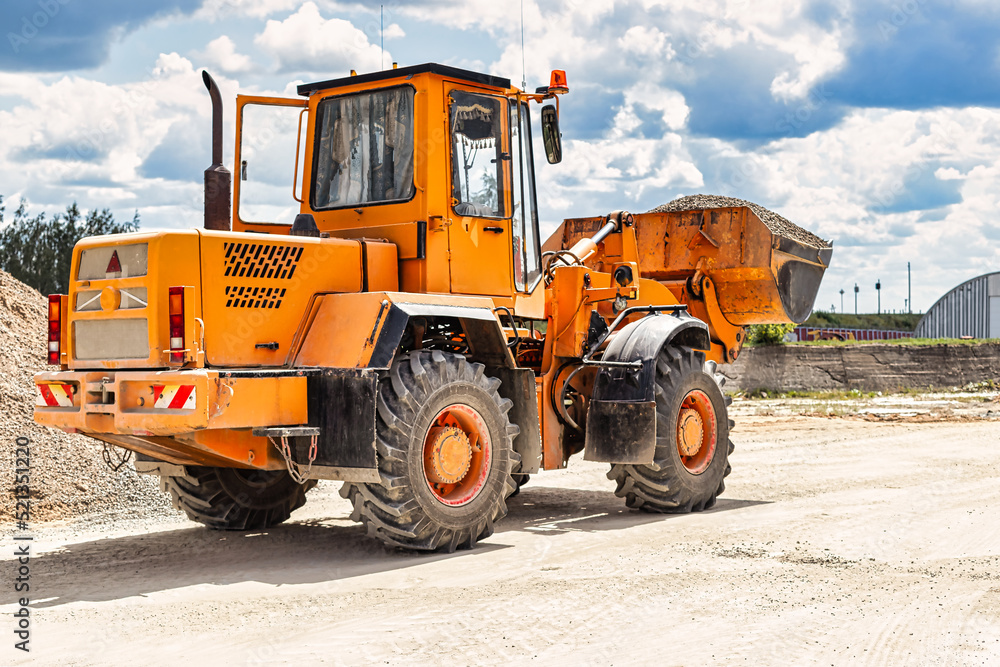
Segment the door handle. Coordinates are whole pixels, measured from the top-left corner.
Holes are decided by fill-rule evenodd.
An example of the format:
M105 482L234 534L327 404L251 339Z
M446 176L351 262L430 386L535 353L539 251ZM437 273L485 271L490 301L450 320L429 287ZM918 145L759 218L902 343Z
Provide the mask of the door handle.
M493 226L489 226L482 228L487 232L497 233L498 234L503 233L504 230L503 227Z

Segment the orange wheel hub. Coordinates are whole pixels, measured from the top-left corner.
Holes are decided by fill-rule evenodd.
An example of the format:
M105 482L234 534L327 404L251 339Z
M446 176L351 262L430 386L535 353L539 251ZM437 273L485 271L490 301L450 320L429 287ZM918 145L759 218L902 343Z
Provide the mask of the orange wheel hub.
M678 450L682 456L689 457L697 455L701 449L703 441L703 431L704 423L697 411L690 408L685 408L680 411L678 430Z
M453 404L440 411L433 421L424 439L423 452L424 475L429 488L437 500L449 506L460 506L471 502L484 488L490 468L491 456L489 433L482 416L474 409L464 404Z
M458 428L451 426L433 427L428 434L428 445L425 449L425 468L427 477L432 483L445 484L455 484L461 480L469 470L472 458L472 447L468 436Z
M701 474L707 469L713 460L717 445L717 420L714 408L708 395L699 390L693 390L687 394L682 402L678 415L676 440L678 453L682 463L687 471L693 474Z

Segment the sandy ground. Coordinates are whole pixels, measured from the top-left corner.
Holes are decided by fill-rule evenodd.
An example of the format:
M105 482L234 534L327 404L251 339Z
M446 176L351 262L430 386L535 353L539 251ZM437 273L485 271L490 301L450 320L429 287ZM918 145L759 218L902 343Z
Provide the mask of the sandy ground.
M986 420L927 423L874 423L855 418L743 416L736 433L729 489L713 511L680 517L627 511L604 476L605 466L574 460L569 470L534 475L492 537L475 550L446 555L416 555L387 549L367 538L330 482L321 484L289 524L254 535L211 533L179 517L39 525L31 569L32 633L30 657L13 650L11 604L0 605L0 663L67 665L118 664L400 664L454 665L507 663L625 665L1000 665L1000 423ZM3 553L4 604L12 600L11 538L6 534Z

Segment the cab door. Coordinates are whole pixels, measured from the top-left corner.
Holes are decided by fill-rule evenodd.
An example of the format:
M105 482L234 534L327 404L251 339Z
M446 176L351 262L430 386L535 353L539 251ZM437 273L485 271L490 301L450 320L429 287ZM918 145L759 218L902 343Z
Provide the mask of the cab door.
M234 181L234 231L270 231L274 225L291 225L299 211L305 185L301 176L304 163L305 134L302 129L307 127L308 100L302 99L237 95L236 175Z
M507 98L453 88L446 91L449 122L450 153L449 232L451 293L510 297L512 292L511 261L511 219L510 174L511 166L509 105Z

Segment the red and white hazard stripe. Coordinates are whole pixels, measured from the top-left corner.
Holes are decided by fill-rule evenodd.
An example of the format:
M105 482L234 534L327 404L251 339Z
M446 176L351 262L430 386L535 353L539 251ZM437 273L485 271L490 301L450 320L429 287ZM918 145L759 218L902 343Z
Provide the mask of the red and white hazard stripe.
M196 402L196 393L194 385L153 385L154 401L154 408L159 409L191 409L195 408Z
M39 407L73 407L73 386L69 384L36 384L36 401L35 405Z

